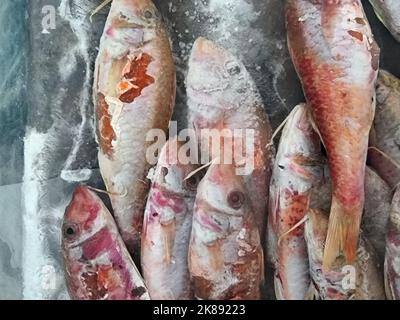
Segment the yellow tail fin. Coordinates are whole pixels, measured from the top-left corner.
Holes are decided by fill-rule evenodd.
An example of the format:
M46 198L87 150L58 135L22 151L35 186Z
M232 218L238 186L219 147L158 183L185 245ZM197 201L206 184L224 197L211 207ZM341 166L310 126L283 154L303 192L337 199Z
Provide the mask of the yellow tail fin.
M360 229L360 224L362 211L362 207L350 209L346 208L338 202L338 200L333 197L329 221L328 231L325 245L323 261L323 270L330 270L333 264L338 257L343 254L347 263L352 264L356 257L357 248Z

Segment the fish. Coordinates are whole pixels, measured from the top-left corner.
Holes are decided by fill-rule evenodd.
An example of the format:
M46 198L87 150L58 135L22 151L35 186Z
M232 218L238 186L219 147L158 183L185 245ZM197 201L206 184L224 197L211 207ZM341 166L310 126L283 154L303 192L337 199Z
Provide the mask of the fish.
M309 292L314 291L314 298L321 300L385 300L386 298L383 282L383 277L377 265L376 258L374 251L366 239L361 236L355 262L351 265L343 265L342 257L336 260L332 269L325 271L322 266L323 260L324 245L328 228L328 215L324 211L317 209L310 209L307 215L308 219L305 223L305 234L310 264L310 272L312 279L312 285Z
M397 188L393 197L389 220L388 225L386 241L386 251L384 269L385 284L385 288L388 299L393 300L400 300L400 188Z
M93 97L96 114L99 149L98 156L100 171L110 196L114 215L123 239L137 263L140 255L140 242L146 198L150 184L146 177L151 166L155 164L146 157L147 150L153 143L148 135L154 130L165 134L174 108L176 89L176 73L169 38L162 21L162 17L151 0L113 0L101 40L99 51L95 66L95 76L93 88Z
M76 188L73 194L72 199L65 212L62 228L62 248L65 270L65 277L70 297L75 300L149 300L150 296L144 282L121 237L112 215L99 197L86 186L81 185Z
M370 166L374 168L383 179L389 184L391 188L395 188L400 181L400 148L399 150L400 139L400 80L387 71L381 69L379 72L376 87L376 110L373 125L373 129L370 136L370 148L368 152L368 162Z
M229 157L221 157L220 163L228 164L233 163L239 167L244 178L262 239L265 232L267 216L268 190L274 153L273 146L265 147L271 142L272 131L261 96L254 82L242 61L225 49L210 40L200 37L193 44L188 64L188 71L186 79L188 114L188 125L195 131L200 147L201 156L206 158L203 164L233 149L234 161L230 161ZM221 144L211 141L205 133L208 130L213 130L225 137L233 137L230 145L225 138ZM243 154L243 148L250 151ZM242 160L246 163L243 168ZM239 130L240 135L235 134Z
M364 200L364 180L369 134L373 121L375 105L375 82L379 65L379 48L374 38L360 0L323 1L319 0L286 0L286 20L289 51L296 70L302 84L307 103L310 107L314 127L319 133L326 150L328 162L332 178L332 202L329 219L329 224L324 255L324 268L329 269L337 257L344 255L346 264L355 260Z
M185 300L193 298L193 291L190 279L187 260L193 214L193 209L197 188L201 178L202 170L192 175L199 167L194 164L184 164L176 157L184 144L175 138L168 141L161 150L157 166L153 174L152 183L145 211L141 246L141 259L143 275L151 297L156 300Z
M323 177L323 167L320 138L313 128L308 116L308 110L305 104L300 104L294 108L288 117L281 137L272 173L270 189L270 199L268 222L268 242L267 253L275 271L274 279L276 296L278 300L304 300L310 287L309 265L306 244L304 238L304 225L302 221L306 215L309 207L311 192L313 187L319 185Z
M397 41L400 42L400 2L397 0L370 0L376 14L381 21L390 32Z
M259 231L245 184L242 176L236 174L234 165L213 163L208 169L198 188L194 208L191 237L189 247L188 262L195 298L203 300L255 300L260 299L261 295L260 289L263 284L264 276L264 260Z
M365 202L361 224L363 236L367 239L374 249L376 253L380 267L383 267L386 245L386 234L392 199L392 190L388 184L372 169L367 166L365 174ZM332 185L328 167L324 168L324 175L323 182L312 189L311 194L310 207L314 208L318 208L324 211L329 211L331 204Z

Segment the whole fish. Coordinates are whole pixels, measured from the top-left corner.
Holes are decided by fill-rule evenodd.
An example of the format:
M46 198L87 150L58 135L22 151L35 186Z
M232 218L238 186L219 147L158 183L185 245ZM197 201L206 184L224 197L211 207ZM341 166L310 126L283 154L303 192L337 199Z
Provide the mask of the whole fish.
M363 236L371 243L377 255L381 267L383 265L386 247L386 234L392 198L392 190L384 180L374 171L367 167L365 175L365 204L361 223ZM313 188L311 195L310 207L314 208L318 208L324 211L329 211L331 203L331 193L332 195L331 180L329 174L329 169L325 167L323 183Z
M301 81L314 123L326 148L329 166L332 178L333 190L328 231L324 256L324 267L328 270L338 256L344 254L346 262L350 263L355 259L361 218L364 202L364 178L369 134L372 124L374 113L375 90L374 86L379 63L379 49L374 39L360 0L325 1L321 0L287 0L286 16L289 50L296 69Z
M141 260L143 273L151 298L157 300L173 300L192 299L193 295L187 261L189 243L193 214L193 208L197 187L200 180L200 172L186 179L190 173L195 171L197 167L191 164L185 165L177 160L177 155L183 143L174 139L167 142L160 154L158 164L154 173L144 217L144 223L142 237L142 251Z
M79 300L150 300L147 289L119 234L118 229L110 213L99 197L85 186L80 186L75 189L71 202L66 210L62 230L62 245L65 267L66 281L71 298Z
M146 178L151 164L146 157L146 150L153 143L145 138L151 129L166 131L173 109L175 98L175 69L168 36L164 28L160 14L151 0L114 0L104 30L96 63L94 86L94 103L97 113L99 152L99 165L105 184L110 195L115 218L125 243L137 262L140 251L139 246L145 205L149 184Z
M270 190L270 199L268 222L268 245L267 252L270 260L275 270L275 275L274 279L276 296L278 300L301 300L305 298L310 286L309 268L307 250L304 238L304 224L299 225L308 211L312 187L318 184L322 178L321 147L319 136L314 130L308 118L307 106L303 104L295 107L288 117L287 121L282 133L273 169Z
M377 16L391 33L396 40L400 43L400 2L397 0L369 0L373 7Z
M360 245L357 251L356 259L353 265L343 265L343 261L336 260L331 270L324 271L322 265L324 245L328 228L328 217L324 212L317 209L311 209L308 213L308 219L305 225L305 237L307 245L310 264L310 271L316 298L323 300L382 300L386 299L383 283L382 275L377 266L373 250L362 236L360 239Z
M193 222L189 251L189 269L194 287L195 297L199 299L221 300L238 299L259 299L264 274L263 265L263 255L258 228L254 217L246 188L242 176L236 175L234 165L212 164L199 186L195 202Z
M400 151L399 147L400 139L400 80L393 75L386 71L380 69L376 86L376 91L377 103L376 110L370 142L371 147L368 153L368 162L393 189L400 181Z
M400 188L397 188L394 196L392 201L392 205L390 214L390 218L388 224L388 228L386 242L386 252L384 269L385 281L385 286L386 292L388 299L396 300L400 300Z
M273 147L265 148L271 139L271 129L268 118L264 110L263 102L254 82L241 61L223 48L205 38L198 38L193 46L188 66L188 72L186 81L188 102L188 123L196 131L202 156L218 154L222 151L231 150L232 146L224 138L225 145L209 142L208 136L204 134L205 130L209 129L217 130L221 135L225 134L234 136L233 143L234 154L240 154L246 162L247 168L242 168L247 188L261 236L265 231L265 227L267 215L268 190L273 154ZM236 137L234 130L242 130L242 136ZM247 138L248 133L253 133L254 142ZM240 151L245 148L250 151L244 155ZM230 164L229 159L221 159L223 163ZM241 161L232 161L237 165Z

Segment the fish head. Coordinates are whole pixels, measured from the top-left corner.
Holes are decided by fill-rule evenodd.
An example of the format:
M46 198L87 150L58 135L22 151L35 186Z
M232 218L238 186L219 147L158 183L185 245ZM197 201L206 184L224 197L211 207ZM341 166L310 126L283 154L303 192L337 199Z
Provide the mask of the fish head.
M222 113L239 108L244 99L253 97L254 86L248 73L243 63L236 57L223 48L211 41L201 37L194 42L190 57L188 74L186 79L187 83L188 97L193 101L195 105L211 107L214 113ZM205 115L210 114L208 107L208 111Z
M300 104L294 108L287 118L285 126L283 130L276 159L276 169L283 181L291 181L302 192L308 191L311 186L317 184L322 179L323 173L323 166L324 162L321 153L321 144L319 136L313 128L306 104Z
M90 238L100 230L104 228L107 222L105 212L107 210L99 197L85 186L78 186L73 193L72 199L64 214L64 219L62 229L62 240L64 248L73 248Z
M251 212L251 207L246 189L243 181L243 177L236 174L234 165L220 164L212 164L200 184L198 188L195 205L194 218L194 223L197 229L196 233L202 240L205 244L211 244L217 240L227 237L231 233L241 230Z
M192 214L192 210L197 188L202 176L202 171L195 172L198 166L190 163L184 165L180 160L180 152L185 143L173 138L166 143L161 150L156 169L149 177L152 181L152 185L144 221L144 233L150 232L150 225L155 226L167 227L173 224L181 225L185 221L187 216Z
M183 148L185 148L185 142L179 140L175 137L167 142L161 150L155 175L154 181L165 190L175 193L179 193L183 195L181 196L194 198L199 184L203 175L203 171L195 172L198 167L198 164L186 163L187 158L185 153L185 159L181 159Z
M106 35L110 38L125 45L128 44L139 49L145 42L152 40L155 36L154 30L158 28L162 25L162 16L151 0L114 0L110 14L111 21L106 29Z

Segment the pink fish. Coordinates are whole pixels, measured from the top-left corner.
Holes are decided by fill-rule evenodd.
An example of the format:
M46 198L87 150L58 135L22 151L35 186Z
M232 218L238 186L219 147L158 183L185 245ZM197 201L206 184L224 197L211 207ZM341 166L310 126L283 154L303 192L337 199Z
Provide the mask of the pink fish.
M324 257L324 265L327 270L342 253L347 263L352 263L356 256L360 225L364 202L364 178L369 134L374 116L375 102L375 84L379 63L379 49L374 39L360 0L339 0L335 1L315 0L287 0L286 17L289 50L297 72L302 83L307 102L310 107L313 121L325 146L332 179L332 201Z
M119 234L118 229L110 213L99 197L85 186L80 186L75 189L71 202L66 210L62 230L62 245L65 267L66 281L71 298L79 300L146 300L150 298L146 287Z
M365 176L365 203L361 225L363 235L371 244L376 252L380 266L382 267L384 259L386 247L386 234L392 198L392 190L382 178L375 172L368 167L367 166ZM325 167L324 174L324 180L323 184L316 186L312 191L310 207L321 209L328 212L331 204L332 195L331 180L329 174L329 170Z
M233 147L233 154L238 151L252 168L248 172L244 173L246 186L261 236L264 234L267 214L268 190L273 154L273 148L266 148L271 138L271 129L268 118L264 110L264 106L260 95L253 80L242 62L236 57L223 48L212 42L203 38L198 38L193 46L188 66L187 85L188 107L188 123L195 129L200 145L202 155L209 154L210 158L215 158L214 154L221 157L221 162L227 164L232 163L225 160L222 153ZM220 145L209 140L204 133L204 129L213 130L227 136L234 136L234 130L242 129L242 136L232 139L233 146L223 140ZM254 133L254 142L247 144L245 136L250 131ZM248 153L244 154L240 152L246 146L252 150ZM236 165L240 165L239 161L233 161Z
M312 187L317 185L322 179L323 170L320 139L309 121L307 107L303 105L297 105L289 115L281 137L273 170L270 189L270 208L268 220L268 245L267 252L275 271L274 281L276 297L280 300L301 300L305 298L310 286L309 268L307 250L304 238L304 226L301 222L309 209L310 198Z
M305 226L305 237L308 251L310 266L310 272L312 280L312 289L316 298L323 300L383 300L386 298L383 284L382 274L377 265L377 261L373 250L367 241L361 236L359 247L357 251L356 259L353 265L343 265L343 262L339 260L335 261L330 270L324 270L322 264L324 247L328 225L328 216L323 211L316 209L311 209L308 213L308 219Z
M195 202L192 231L189 249L189 268L194 288L195 297L199 299L224 300L233 299L260 299L260 288L264 279L263 255L258 228L253 213L249 196L242 177L235 174L234 165L212 164L199 186Z
M197 187L200 180L200 172L186 179L198 166L180 163L176 156L183 144L175 139L167 142L160 154L158 164L153 175L151 187L145 212L142 239L142 253L141 258L143 274L152 299L161 300L179 300L194 298L187 264L188 250L193 214L193 208Z
M138 260L140 236L149 184L146 178L151 164L146 157L146 151L153 141L147 141L146 136L152 128L166 131L173 109L175 98L175 69L169 40L159 12L150 0L114 0L104 30L96 63L94 87L94 103L97 113L99 152L99 166L107 189L110 193L114 215L122 236L131 254Z

